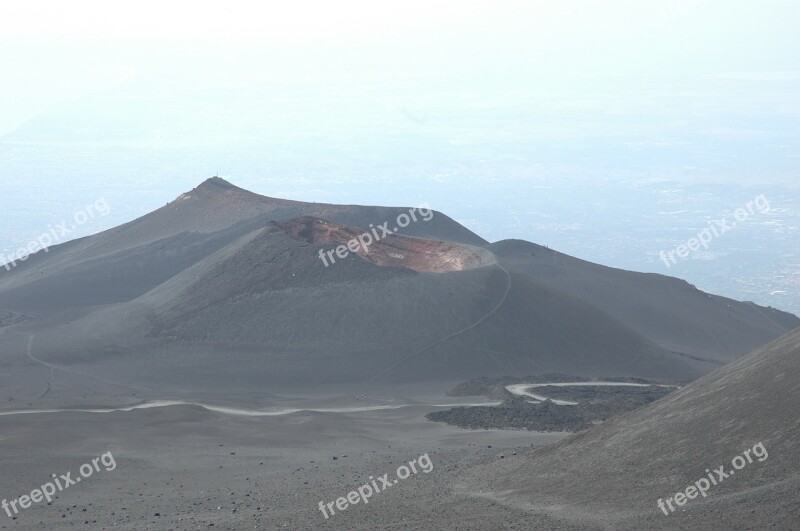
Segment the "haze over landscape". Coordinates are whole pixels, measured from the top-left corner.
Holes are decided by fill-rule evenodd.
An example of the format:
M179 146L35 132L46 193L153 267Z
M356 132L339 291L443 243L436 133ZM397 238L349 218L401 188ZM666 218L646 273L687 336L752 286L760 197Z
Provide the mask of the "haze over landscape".
M794 529L799 521L800 261L800 132L799 7L792 2L682 1L537 2L269 3L42 1L0 6L0 64L9 80L0 87L0 451L0 527L7 529L633 529Z

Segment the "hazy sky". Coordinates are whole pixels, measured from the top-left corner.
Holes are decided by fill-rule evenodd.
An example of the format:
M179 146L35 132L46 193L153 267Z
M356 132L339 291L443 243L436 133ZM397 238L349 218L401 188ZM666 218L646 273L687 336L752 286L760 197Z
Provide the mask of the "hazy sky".
M0 251L19 245L102 196L110 202L110 215L82 228L87 234L143 215L216 173L258 193L300 200L360 204L413 205L427 202L489 239L524 238L609 265L680 275L697 284L736 296L767 288L764 279L783 278L771 291L800 291L800 254L795 253L800 199L800 2L736 0L491 1L181 2L38 1L0 2L0 196L5 206L0 232ZM718 243L714 261L687 261L687 270L663 270L654 256L694 235L697 227L761 193L783 208L751 233L741 231ZM738 267L736 286L720 270Z
M135 2L32 0L0 4L0 65L5 77L0 89L0 132L9 130L53 104L103 89L135 75L160 71L180 79L219 75L266 80L323 84L333 82L368 83L436 76L485 90L548 90L575 86L577 78L596 78L588 91L603 87L598 78L698 77L798 77L799 41L796 34L800 4L792 0L759 2L730 0L660 1L625 0L577 1L466 2L462 1L210 2L139 1Z

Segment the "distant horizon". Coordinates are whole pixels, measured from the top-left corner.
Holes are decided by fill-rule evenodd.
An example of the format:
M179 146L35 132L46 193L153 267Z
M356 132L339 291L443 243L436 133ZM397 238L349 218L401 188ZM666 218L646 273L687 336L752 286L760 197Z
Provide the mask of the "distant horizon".
M246 189L269 196L313 202L410 206L426 202L489 240L524 238L606 266L676 275L708 290L800 312L800 252L794 243L800 231L800 68L800 41L795 36L800 4L778 0L757 5L744 0L669 1L650 4L630 0L543 2L506 1L465 5L451 0L395 4L348 0L333 5L309 0L281 7L238 0L227 3L146 2L115 6L98 0L39 0L0 7L0 48L15 51L0 56L7 82L0 86L0 197L5 199L0 251L13 249L102 196L112 205L108 216L81 227L77 237L140 217L217 173ZM777 205L776 211L716 240L711 249L669 269L659 262L658 252L680 245L704 226L761 193Z

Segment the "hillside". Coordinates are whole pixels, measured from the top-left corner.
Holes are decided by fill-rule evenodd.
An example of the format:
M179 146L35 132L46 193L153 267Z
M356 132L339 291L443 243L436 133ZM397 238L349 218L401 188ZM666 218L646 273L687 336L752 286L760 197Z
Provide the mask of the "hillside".
M76 374L87 375L98 393L112 382L160 398L164 390L193 396L213 383L220 392L257 393L265 383L292 385L379 385L383 382L432 382L443 386L477 377L560 372L580 376L624 376L687 381L713 369L751 346L762 345L800 323L794 315L706 294L675 278L620 271L569 257L528 242L508 241L489 244L440 212L417 208L417 220L403 228L399 220L414 209L315 204L263 197L213 177L159 210L109 231L57 246L0 275L0 328L6 347L2 357L20 370L19 386L32 377L48 389L46 396L54 399L68 391ZM375 241L336 255L366 231Z
M796 406L800 401L800 331L787 335L644 408L613 419L600 426L542 449L486 465L471 473L465 492L482 491L501 503L533 512L557 515L572 523L627 529L706 529L710 528L753 529L766 522L779 529L792 529L800 519L797 497L800 487L800 419ZM732 459L753 447L761 442L769 457L753 460L700 496L666 516L659 508L656 500L669 498L709 474L704 471L723 466L725 474L733 470Z

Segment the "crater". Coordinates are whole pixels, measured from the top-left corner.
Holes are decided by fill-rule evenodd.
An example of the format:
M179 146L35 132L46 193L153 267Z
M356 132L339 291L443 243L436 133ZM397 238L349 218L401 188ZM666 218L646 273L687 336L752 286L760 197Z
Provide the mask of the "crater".
M325 251L336 250L339 246L350 247L347 254L356 254L362 259L381 267L402 267L421 272L433 272L437 273L467 270L495 263L495 257L488 250L467 245L393 234L384 235L382 230L378 228L366 230L307 216L294 219L278 224L290 237L316 245ZM340 259L334 251L333 257L336 261Z

